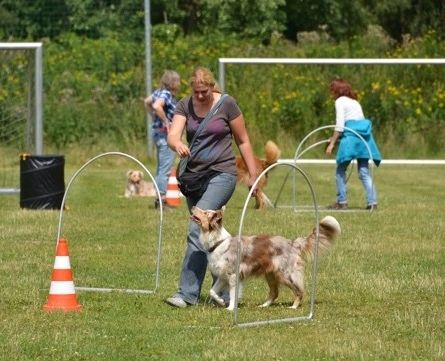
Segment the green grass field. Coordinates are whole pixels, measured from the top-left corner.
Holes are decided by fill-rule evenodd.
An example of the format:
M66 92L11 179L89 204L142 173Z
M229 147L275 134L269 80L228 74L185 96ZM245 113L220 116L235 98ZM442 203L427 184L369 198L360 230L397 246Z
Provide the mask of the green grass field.
M445 168L441 166L382 166L374 172L379 195L379 211L370 213L360 210L364 205L363 191L354 171L350 179L349 203L357 212L331 212L341 223L343 232L332 251L319 260L314 320L310 321L269 325L251 328L235 328L229 311L206 304L211 277L206 277L200 305L183 309L173 309L162 301L175 291L183 255L188 217L184 201L178 209L164 211L160 287L154 295L77 291L78 302L84 307L80 313L45 312L41 309L47 300L53 266L59 211L20 210L18 196L0 196L0 316L0 360L399 360L445 360L445 223L443 218L445 197ZM99 161L87 169L72 185L64 212L62 234L68 241L75 286L149 289L154 287L156 247L160 222L159 211L154 209L152 199L127 199L123 197L126 170L135 166L126 162ZM244 225L244 234L264 233L281 234L291 238L309 233L314 225L313 205L306 182L297 177L297 213L287 206L292 204L291 182L287 183L280 197L279 208L256 211L250 206ZM283 288L278 303L268 309L257 309L268 293L262 279L246 283L239 310L239 321L247 322L307 315L309 292L300 310L290 310L291 293ZM334 201L333 166L303 166L315 190L318 204L324 206ZM244 187L238 187L226 210L225 226L234 234L238 232L239 222L247 191ZM270 174L267 194L273 201L288 169L280 166ZM65 172L67 182L76 169L68 166ZM308 293L312 282L308 267L307 288ZM329 213L321 209L321 217Z

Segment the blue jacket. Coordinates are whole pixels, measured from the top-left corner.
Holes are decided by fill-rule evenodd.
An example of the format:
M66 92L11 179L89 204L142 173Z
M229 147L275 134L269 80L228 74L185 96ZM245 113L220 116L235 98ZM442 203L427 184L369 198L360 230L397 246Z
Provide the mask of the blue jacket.
M343 163L355 159L370 159L369 149L370 150L374 163L379 166L381 159L381 155L372 133L372 122L366 118L362 120L349 120L345 122L345 129L340 139L339 147L336 156L336 160L337 164ZM365 144L357 135L358 134L365 140L368 147Z

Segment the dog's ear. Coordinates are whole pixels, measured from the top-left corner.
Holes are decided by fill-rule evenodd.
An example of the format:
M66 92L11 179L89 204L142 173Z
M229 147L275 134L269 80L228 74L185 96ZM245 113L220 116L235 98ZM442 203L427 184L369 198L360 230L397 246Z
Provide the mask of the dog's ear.
M142 171L138 171L138 173L141 179L144 178L144 173Z
M190 219L196 223L199 224L201 224L201 218L203 211L199 208L195 206L193 206L191 210L191 214Z
M197 215L193 214L190 216L190 220L198 224L199 225L203 224L202 223L201 220Z
M215 228L215 226L222 224L223 212L222 210L217 210L213 212L212 213L210 217L209 222L212 226L211 228Z
M191 209L191 217L194 218L199 218L199 214L200 216L203 212L204 211L199 208L200 207L194 206L193 206Z
M127 178L130 177L130 176L133 171L134 170L128 170L126 174Z

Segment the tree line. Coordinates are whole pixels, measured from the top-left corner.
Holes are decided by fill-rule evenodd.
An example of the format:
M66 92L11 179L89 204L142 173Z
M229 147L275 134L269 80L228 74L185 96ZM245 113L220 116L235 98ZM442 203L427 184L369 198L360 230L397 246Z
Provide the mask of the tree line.
M298 34L304 32L321 31L336 41L346 40L365 33L369 25L378 25L392 38L401 43L405 34L418 37L432 30L439 34L443 34L445 29L445 7L444 0L253 0L150 0L152 26L168 27L168 32L178 32L182 35L211 33L234 34L246 38L254 37L268 44L273 33L277 33L292 41L298 42ZM117 30L126 33L135 40L143 39L144 13L144 2L140 0L1 0L0 5L0 37L4 40L38 40L44 38L54 38L66 32L70 32L91 38L99 38Z

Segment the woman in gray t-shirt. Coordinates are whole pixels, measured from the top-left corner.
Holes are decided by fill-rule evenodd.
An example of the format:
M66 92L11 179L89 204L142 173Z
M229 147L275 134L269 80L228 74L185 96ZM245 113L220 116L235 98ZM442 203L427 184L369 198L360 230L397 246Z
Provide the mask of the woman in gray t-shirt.
M207 174L211 177L206 189L202 194L187 196L187 202L189 210L194 206L204 209L220 210L230 199L235 189L236 181L236 173L235 156L232 149L232 139L234 140L247 167L250 175L249 186L253 185L259 173L255 165L252 148L246 128L243 116L235 100L228 95L193 143L193 154L188 163L187 168L189 172ZM177 105L168 137L168 144L181 158L191 155L188 145L183 143L181 139L185 129L187 142L191 141L200 123L221 96L212 73L207 68L199 67L193 73L190 82L193 94L182 99ZM181 272L178 290L174 296L167 299L167 303L173 306L182 308L198 303L207 265L207 255L199 240L200 227L194 222L190 220L187 238L187 247Z

